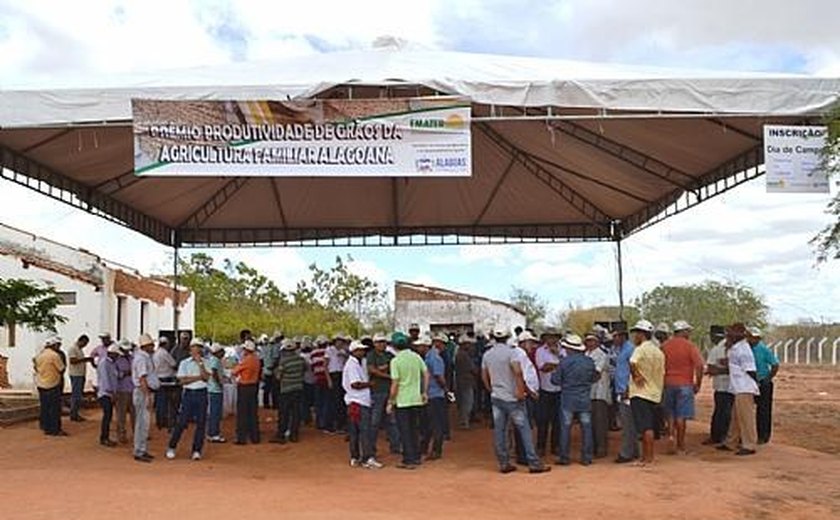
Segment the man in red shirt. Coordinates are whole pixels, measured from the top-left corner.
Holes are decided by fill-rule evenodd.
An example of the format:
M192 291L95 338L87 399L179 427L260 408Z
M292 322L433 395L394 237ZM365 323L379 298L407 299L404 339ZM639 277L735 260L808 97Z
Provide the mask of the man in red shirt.
M673 325L674 335L662 345L662 350L665 356L665 386L663 400L663 406L666 417L670 417L669 426L670 453L686 454L685 443L686 421L694 418L694 408L695 394L700 391L704 368L704 363L697 346L689 340L692 328L685 320L678 320Z

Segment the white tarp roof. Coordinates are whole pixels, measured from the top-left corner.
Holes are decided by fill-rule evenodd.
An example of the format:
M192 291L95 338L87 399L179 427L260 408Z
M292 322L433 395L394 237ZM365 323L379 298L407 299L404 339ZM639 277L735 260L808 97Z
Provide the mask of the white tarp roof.
M840 79L787 75L718 73L434 51L378 50L330 53L276 61L179 70L102 82L102 88L0 90L0 156L5 167L76 194L82 206L103 213L162 242L171 243L174 230L185 243L241 244L366 235L450 234L546 238L605 239L614 236L616 222L623 234L639 228L689 190L699 202L703 186L762 163L761 130L762 124L819 122L819 114L838 101ZM282 99L298 97L407 97L437 93L465 96L473 101L473 177L466 179L193 178L189 179L133 178L130 98L191 99Z

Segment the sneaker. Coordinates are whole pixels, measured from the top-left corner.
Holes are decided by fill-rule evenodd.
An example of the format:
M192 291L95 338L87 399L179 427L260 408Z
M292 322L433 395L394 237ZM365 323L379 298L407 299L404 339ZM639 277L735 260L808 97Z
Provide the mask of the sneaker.
M534 474L541 473L550 472L552 468L550 466L545 465L530 467L528 472Z
M152 462L153 459L143 454L139 455L134 455L134 460L139 462L148 463Z
M735 451L727 445L725 444L721 444L716 447L717 450L722 451L730 451L728 452Z
M100 440L100 444L103 446L111 448L116 446L117 444L113 441L109 439L103 439L105 440Z
M517 467L513 465L509 464L499 469L501 474L506 474L517 471Z
M359 467L360 463L360 461L359 460L355 458L351 458L349 463L350 467Z
M223 437L218 435L216 436L208 437L209 442L214 443L225 443L226 441L227 440Z
M367 469L380 469L384 467L384 464L381 463L374 458L372 457L362 464L363 467Z
M191 460L196 461L202 460L201 459L202 457L200 452L196 451L192 453Z
M743 448L739 448L735 453L735 455L740 456L747 456L756 454L756 450L749 449Z
M168 460L172 460L175 459L176 453L174 449L170 448L166 450L165 456Z

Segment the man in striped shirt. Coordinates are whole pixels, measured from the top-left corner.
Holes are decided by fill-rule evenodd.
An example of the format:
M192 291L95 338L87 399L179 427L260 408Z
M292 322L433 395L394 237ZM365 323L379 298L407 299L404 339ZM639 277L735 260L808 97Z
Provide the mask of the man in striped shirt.
M287 441L297 442L299 437L300 417L301 404L303 395L303 385L305 362L298 351L299 343L287 339L283 341L280 354L274 374L279 395L278 406L279 411L278 428L275 436L270 442L283 444Z
M314 404L316 419L316 426L319 430L328 431L327 416L327 408L331 396L330 391L331 382L327 372L325 352L328 341L325 336L320 336L316 339L314 347L310 353L310 366L314 378L315 392Z

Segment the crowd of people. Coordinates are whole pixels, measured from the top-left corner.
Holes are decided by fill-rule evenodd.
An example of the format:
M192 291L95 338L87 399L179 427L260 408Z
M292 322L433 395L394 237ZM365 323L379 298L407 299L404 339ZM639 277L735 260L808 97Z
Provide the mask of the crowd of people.
M710 332L714 346L703 361L698 347L691 341L692 326L683 320L656 326L642 319L632 327L595 327L582 337L566 331L497 328L486 334L427 334L413 324L406 333L380 334L355 340L345 335L286 338L282 333L255 338L249 330L242 330L239 345L228 349L181 333L175 343L143 333L135 344L126 340L115 342L107 332L99 336L100 342L86 355L89 338L82 336L64 352L60 338L50 338L33 361L41 405L40 426L46 435L63 436L61 416L65 371L71 380L70 421L84 421L81 411L88 363L96 369L95 394L102 412L98 443L109 449L127 443L131 424L134 460L147 463L154 459L147 448L153 416L157 429L169 433L165 458L174 459L183 434L194 424L190 457L200 461L207 443L227 443L222 431L225 390L235 387L235 444L261 443L259 407L277 410L277 427L268 442L283 444L300 442L302 424L347 439L350 467L383 468L378 448L382 436L390 453L400 456L399 468L412 470L443 456L445 443L451 439L451 415L459 429L468 429L485 421L493 430L493 446L500 472L509 473L524 465L532 473L549 472L548 455L560 466L571 464L572 429L580 428L580 465L608 457L608 432L621 430L621 440L614 461L647 466L654 462L656 440L665 435L669 454L687 454L686 422L695 418L695 398L706 376L711 377L715 401L708 439L702 443L743 456L751 455L771 437L773 381L780 363L761 339L761 330L738 323Z

